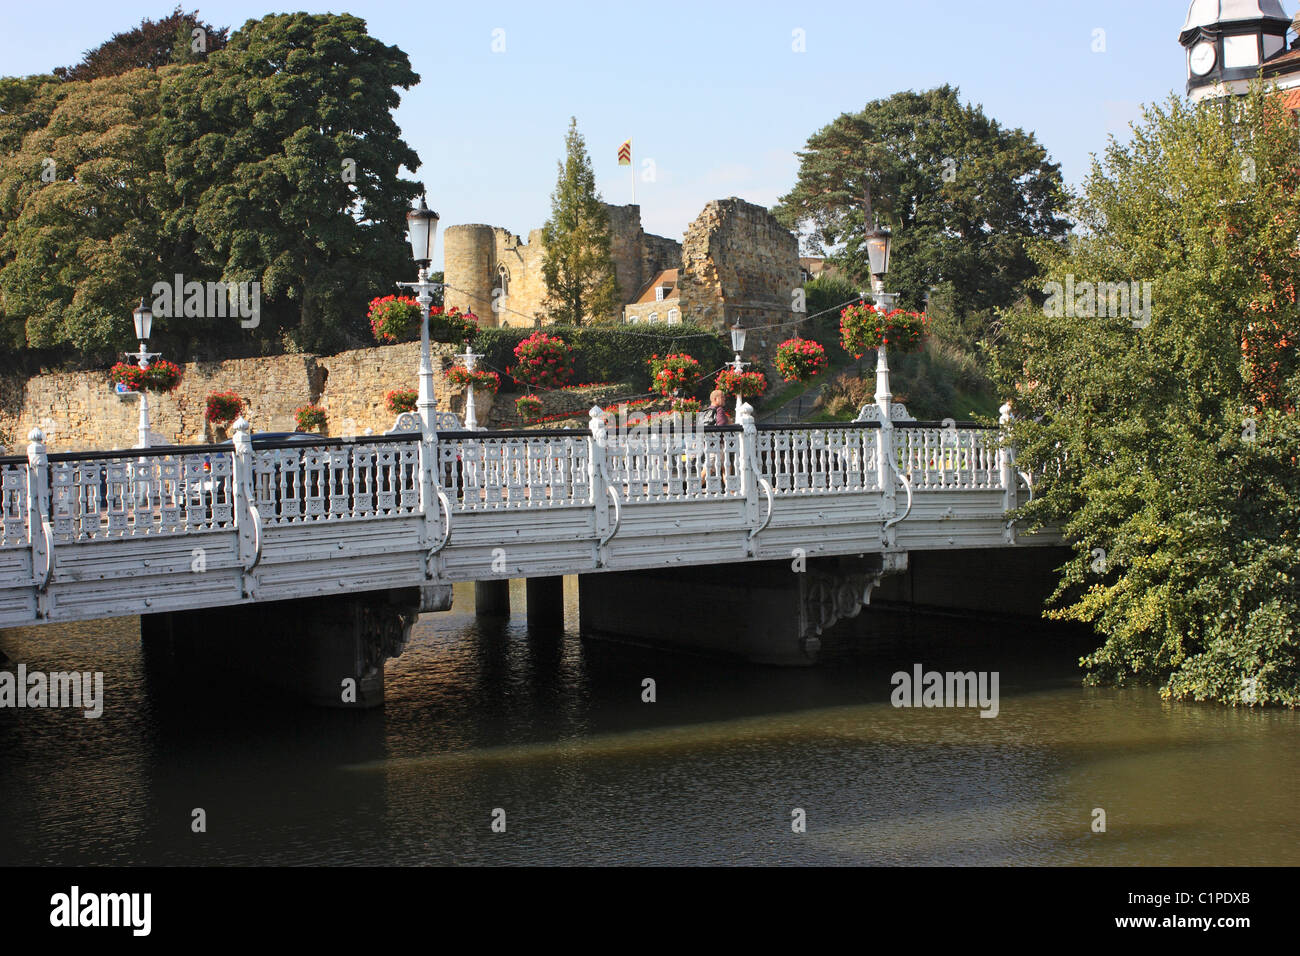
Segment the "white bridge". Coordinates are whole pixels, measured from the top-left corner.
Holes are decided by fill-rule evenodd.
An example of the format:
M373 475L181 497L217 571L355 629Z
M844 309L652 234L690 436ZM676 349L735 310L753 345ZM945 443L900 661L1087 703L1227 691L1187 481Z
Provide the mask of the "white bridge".
M105 452L47 454L40 431L33 431L27 457L0 458L0 627L154 613L473 581L812 557L883 555L882 567L914 550L991 548L1060 543L1054 534L1019 539L1010 513L1032 493L999 429L888 420L821 425L756 426L748 406L742 406L739 426L618 430L593 408L590 429L500 432L435 430L260 446L240 420L233 446L178 446Z

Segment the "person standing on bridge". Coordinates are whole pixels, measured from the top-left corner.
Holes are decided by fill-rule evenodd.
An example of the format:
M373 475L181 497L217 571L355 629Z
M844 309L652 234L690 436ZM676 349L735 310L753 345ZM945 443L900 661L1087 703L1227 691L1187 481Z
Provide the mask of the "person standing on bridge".
M726 408L726 395L721 389L714 389L710 395L710 406L707 424L721 426L729 423L729 418Z

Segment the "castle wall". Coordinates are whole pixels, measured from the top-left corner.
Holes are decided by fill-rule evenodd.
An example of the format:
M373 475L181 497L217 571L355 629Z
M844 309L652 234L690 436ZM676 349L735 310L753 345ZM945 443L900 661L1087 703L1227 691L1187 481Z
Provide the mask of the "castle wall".
M326 409L328 435L363 434L368 427L375 435L391 429L395 416L385 408L384 393L398 387L417 388L419 343L405 343L320 356L304 354L185 364L181 382L173 393L149 395L151 430L170 443L202 443L212 436L205 430L204 413L208 393L233 390L247 402L246 416L256 431L293 431L296 427L294 413L298 407L315 401ZM0 427L9 453L23 454L30 430L40 426L52 451L101 450L134 447L137 441L138 399L122 399L113 394L104 370L41 375L29 378L0 377ZM452 387L444 377L454 346L434 344L435 397L440 408L463 415L463 390ZM481 424L489 421L493 396L476 393L476 406Z
M687 230L682 247L682 270L679 276L679 292L683 320L722 330L740 321L747 328L779 324L762 335L772 349L793 327L799 316L791 310L793 292L801 287L797 239L763 207L735 198L710 201Z

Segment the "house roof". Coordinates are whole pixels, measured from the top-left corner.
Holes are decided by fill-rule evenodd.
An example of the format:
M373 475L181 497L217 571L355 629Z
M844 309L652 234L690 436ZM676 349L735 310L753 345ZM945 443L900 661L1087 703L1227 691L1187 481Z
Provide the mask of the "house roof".
M665 299L674 296L677 292L679 270L674 268L663 270L656 274L648 284L643 287L631 304L651 303L657 301L654 293L656 288L663 285L667 285L671 287L670 291L665 294Z
M1290 88L1279 92L1284 107L1293 111L1300 111L1300 88Z

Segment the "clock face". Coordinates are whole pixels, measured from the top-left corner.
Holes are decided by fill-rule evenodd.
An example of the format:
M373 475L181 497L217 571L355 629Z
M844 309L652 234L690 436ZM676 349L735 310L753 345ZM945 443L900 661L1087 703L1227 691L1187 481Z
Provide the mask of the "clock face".
M1209 42L1202 41L1192 48L1189 61L1192 72L1198 76L1204 76L1214 67L1217 57L1214 45Z

